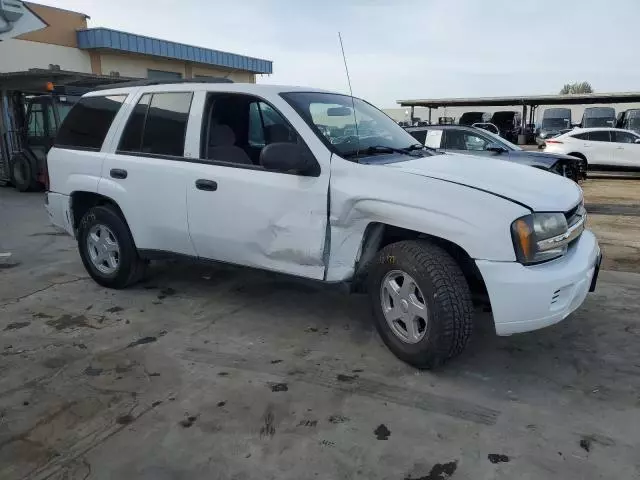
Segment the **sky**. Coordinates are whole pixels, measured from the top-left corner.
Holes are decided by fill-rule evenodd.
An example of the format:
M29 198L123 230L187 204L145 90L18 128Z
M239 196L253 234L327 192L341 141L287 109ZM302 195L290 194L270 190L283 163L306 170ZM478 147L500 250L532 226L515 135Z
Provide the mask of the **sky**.
M338 36L341 31L354 94L381 107L395 107L398 99L548 94L556 94L565 82L589 81L596 92L640 91L640 63L637 58L640 0L368 0L35 0L40 3L85 13L90 16L89 27L100 26L225 51L272 60L274 74L258 77L258 83L310 86L347 93L348 87Z

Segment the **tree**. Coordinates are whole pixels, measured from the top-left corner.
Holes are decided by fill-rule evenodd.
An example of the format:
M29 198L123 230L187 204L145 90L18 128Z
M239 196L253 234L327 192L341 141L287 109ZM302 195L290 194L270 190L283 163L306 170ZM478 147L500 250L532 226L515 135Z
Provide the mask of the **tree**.
M585 82L576 82L569 84L565 84L562 88L559 93L560 95L575 94L593 93L593 89L589 82L583 81Z

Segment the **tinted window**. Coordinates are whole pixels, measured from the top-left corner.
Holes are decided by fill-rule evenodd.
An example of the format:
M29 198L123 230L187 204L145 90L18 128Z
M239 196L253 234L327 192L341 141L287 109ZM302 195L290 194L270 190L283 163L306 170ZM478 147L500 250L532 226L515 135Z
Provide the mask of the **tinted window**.
M445 137L444 148L454 150L477 151L483 151L490 142L485 138L475 134L460 130L445 130Z
M144 94L131 113L121 138L118 150L125 151L140 151L142 146L142 136L144 125L146 119L148 107L150 102L151 94Z
M410 133L420 144L424 145L427 137L428 130L421 130L417 131L411 131L407 133Z
M611 140L609 131L604 130L604 131L600 130L602 131L596 131L588 132L588 139L591 141L606 142L610 142Z
M183 156L184 152L184 143L190 106L193 93L160 93L153 94L146 120L144 131L141 151L147 153Z
M582 133L578 134L572 135L573 138L583 140L588 140L588 133Z
M42 104L38 103L32 103L28 126L28 137L40 137L44 136L44 115L43 108Z
M176 156L183 156L184 150L184 143L192 93L159 93L143 95L131 114L122 135L118 151L138 152Z
M640 137L638 137L630 133L626 132L622 132L616 131L618 132L612 132L613 140L614 142L621 143L635 143L636 139L640 139Z
M71 109L62 125L55 141L56 146L99 151L113 120L125 99L127 95L114 95L112 96L102 96L84 97Z

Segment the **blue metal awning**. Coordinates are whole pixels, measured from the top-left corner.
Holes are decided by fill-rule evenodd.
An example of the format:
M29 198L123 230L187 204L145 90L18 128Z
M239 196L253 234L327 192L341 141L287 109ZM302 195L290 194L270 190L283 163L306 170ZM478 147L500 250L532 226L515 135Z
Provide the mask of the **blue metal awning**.
M250 57L163 40L105 28L92 28L77 31L77 38L79 49L109 49L122 52L136 53L173 59L258 73L267 74L272 74L272 61Z

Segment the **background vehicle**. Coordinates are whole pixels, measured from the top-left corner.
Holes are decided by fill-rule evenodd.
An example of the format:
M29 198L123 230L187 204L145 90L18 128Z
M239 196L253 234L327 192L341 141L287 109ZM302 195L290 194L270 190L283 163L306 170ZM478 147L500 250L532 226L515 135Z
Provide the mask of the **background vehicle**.
M455 158L425 148L388 116L365 101L349 96L293 87L247 84L145 81L86 94L69 113L48 156L50 184L46 205L52 222L77 238L80 256L89 275L102 286L121 289L143 276L146 260L174 254L259 268L329 283L349 282L353 290L369 292L376 327L388 347L400 358L418 367L434 367L465 350L473 328L472 294L489 299L497 333L506 335L543 327L561 321L582 303L593 283L600 256L595 236L586 230L581 188L564 178L506 162L460 155Z
M616 116L615 109L611 107L587 107L584 111L580 127L583 128L609 127L614 128L616 124Z
M640 134L629 130L606 128L594 128L590 129L577 129L546 141L545 152L566 154L583 159L587 162L589 167L596 166L618 168L640 169Z
M634 131L635 132L640 133L640 109L631 109L619 113L617 121L616 128Z
M521 127L521 113L513 111L497 111L492 116L490 122L498 127L501 136L511 142L517 142L517 137Z
M53 144L54 139L61 124L73 105L79 97L51 95L40 95L26 98L26 115L25 128L15 133L14 138L14 143L17 147L10 159L11 178L14 185L20 191L36 190L46 185L46 154Z
M565 176L575 181L586 179L586 165L584 161L567 155L527 151L490 132L477 128L455 125L457 126L432 126L425 128L414 127L406 129L417 140L429 147L438 149L446 152L491 157L531 166Z
M540 147L544 146L545 140L561 134L563 130L571 129L571 109L567 108L548 108L544 110L541 124L536 133L536 142Z
M476 111L466 112L461 115L459 121L459 125L465 125L470 126L476 123L485 123L489 121L492 115L486 112Z

